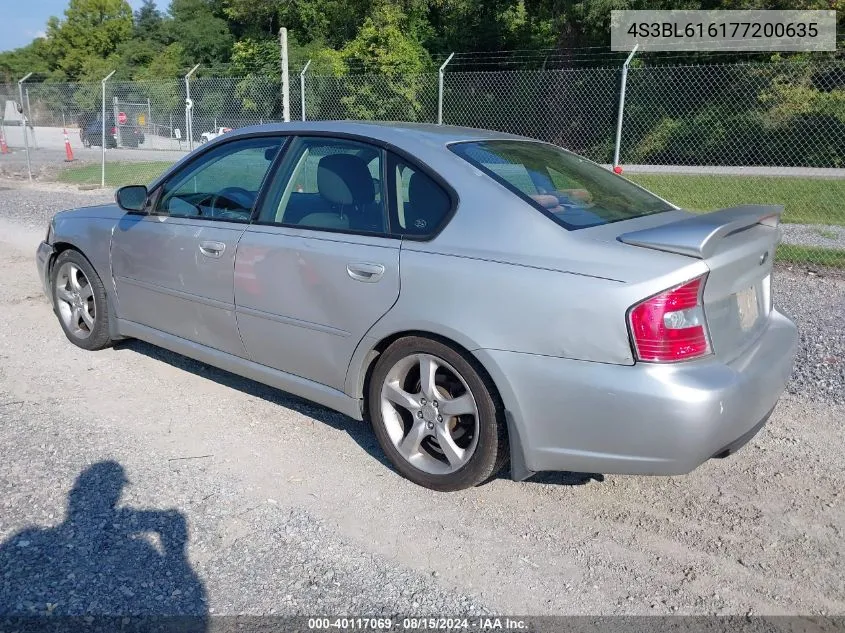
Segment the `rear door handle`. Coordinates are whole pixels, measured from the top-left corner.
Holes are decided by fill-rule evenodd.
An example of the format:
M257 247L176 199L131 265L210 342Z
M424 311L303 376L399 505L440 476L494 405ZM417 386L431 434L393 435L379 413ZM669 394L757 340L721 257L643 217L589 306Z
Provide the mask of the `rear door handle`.
M208 257L219 258L225 250L226 246L225 243L213 241L204 241L199 244L199 249L202 254Z
M360 262L347 264L347 271L350 277L358 281L367 282L377 282L384 275L385 269L384 265L374 263Z

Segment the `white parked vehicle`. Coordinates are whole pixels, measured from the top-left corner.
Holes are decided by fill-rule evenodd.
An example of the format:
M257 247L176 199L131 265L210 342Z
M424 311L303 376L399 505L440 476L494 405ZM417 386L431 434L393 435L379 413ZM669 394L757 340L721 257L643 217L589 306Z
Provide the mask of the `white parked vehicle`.
M201 143L206 143L228 132L232 132L232 128L224 127L219 127L216 132L206 132L202 134L200 139Z

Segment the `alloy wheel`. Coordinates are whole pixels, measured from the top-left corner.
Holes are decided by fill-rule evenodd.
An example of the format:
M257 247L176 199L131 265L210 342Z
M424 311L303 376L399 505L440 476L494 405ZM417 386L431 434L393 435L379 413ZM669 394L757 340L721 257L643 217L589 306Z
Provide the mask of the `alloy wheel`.
M68 331L77 339L87 339L91 334L94 328L96 320L96 304L94 298L94 292L90 282L80 267L74 263L69 261L62 264L56 276L55 287L55 296L60 318Z
M408 463L429 474L443 475L457 471L471 460L477 446L479 433L478 406L466 382L457 370L444 360L430 354L416 353L403 357L389 370L382 385L380 401L382 416L388 436L399 453Z

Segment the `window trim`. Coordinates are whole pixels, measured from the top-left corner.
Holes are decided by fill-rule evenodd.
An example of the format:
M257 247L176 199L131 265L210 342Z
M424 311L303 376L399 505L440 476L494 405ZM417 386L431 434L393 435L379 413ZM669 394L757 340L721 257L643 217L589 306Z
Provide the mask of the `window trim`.
M248 132L240 132L236 131L202 146L185 156L168 170L153 180L149 187L151 197L160 193L161 185L187 164L222 144L244 139L259 137L281 137L285 139L275 160L266 174L254 207L250 222L259 226L268 226L257 222L258 214L266 196L270 179L274 178L290 146L292 139L300 136L355 140L379 147L401 158L433 179L449 196L451 207L440 224L437 231L429 235L419 236L412 236L390 233L383 234L350 232L351 234L390 238L416 242L427 242L436 238L451 222L460 205L460 197L456 189L448 182L432 167L409 152L387 141L355 133L317 130L302 131L272 130L259 130ZM301 229L327 232L320 229ZM449 143L443 147L448 151ZM341 233L333 229L329 232ZM270 226L280 226L274 223Z
M494 181L530 205L559 226L569 231L591 228L668 212L678 208L670 202L639 185L619 175L607 170L601 165L585 157L548 142L530 139L478 139L449 142L446 147L459 158L480 170ZM477 161L460 154L453 148L458 145L482 145L488 142L503 142L501 141L548 146L558 151L562 151L587 162L596 167L603 170L655 198L667 204L668 208L664 210L633 217L605 221L599 224L595 224L576 226L563 221L518 188Z
M177 163L168 171L160 175L150 186L150 191L148 195L148 208L138 214L160 217L170 217L177 219L224 222L238 224L250 224L257 208L262 199L269 176L274 173L279 160L285 153L290 140L290 134L261 132L230 137L218 142L205 145L196 154L190 153ZM275 139L281 138L278 153L269 166L263 177L249 216L245 219L229 219L210 217L200 215L192 216L176 216L157 210L165 187L173 178L177 178L197 162L211 152L236 142L258 139Z
M417 160L409 153L387 142L355 134L317 131L309 131L305 133L285 133L289 138L272 171L265 183L254 208L251 225L260 226L268 226L326 233L415 241L429 241L438 235L454 216L458 206L458 194L439 174L426 164ZM386 231L372 232L319 227L309 227L295 224L261 221L258 218L269 194L270 185L277 176L282 164L282 154L286 154L298 139L323 138L334 140L355 142L378 149L381 154L382 195L386 198L384 202ZM408 164L411 168L423 173L432 179L446 194L449 200L450 207L434 232L424 235L407 235L394 230L392 218L396 211L394 207L398 202L390 193L390 186L395 177L391 175L390 167L394 165L397 158Z
M289 137L276 160L276 164L271 169L256 203L251 224L258 226L270 226L292 228L323 233L344 234L423 242L433 240L449 224L459 207L460 199L457 192L439 173L426 163L419 160L408 152L389 142L353 133L312 130L306 132L280 132L276 135ZM306 227L258 221L258 216L268 193L270 177L274 178L293 140L300 137L311 138L313 137L355 141L379 148L386 152L388 160L382 160L382 169L386 172L388 161L391 155L397 156L413 167L426 174L448 194L451 207L440 224L437 231L429 235L413 236L394 233L389 222L391 211L389 206L396 203L391 200L387 200L388 228L387 232L377 233L314 227ZM383 173L383 178L387 178L389 174Z

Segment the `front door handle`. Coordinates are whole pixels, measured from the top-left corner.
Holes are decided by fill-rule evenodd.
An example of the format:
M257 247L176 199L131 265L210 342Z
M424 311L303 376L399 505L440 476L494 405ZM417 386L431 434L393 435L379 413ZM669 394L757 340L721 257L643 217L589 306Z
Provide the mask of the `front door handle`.
M208 257L219 258L225 250L226 246L225 243L213 241L204 241L199 244L199 249L202 254Z
M381 279L385 271L384 265L374 263L360 262L347 264L347 271L350 277L358 281L367 282L375 282Z

